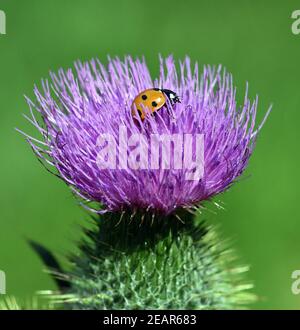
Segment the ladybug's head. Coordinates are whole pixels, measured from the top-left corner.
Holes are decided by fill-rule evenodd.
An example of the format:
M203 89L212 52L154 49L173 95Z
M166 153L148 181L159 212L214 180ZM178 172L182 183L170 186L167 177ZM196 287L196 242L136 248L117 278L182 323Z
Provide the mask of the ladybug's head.
M181 102L179 97L176 93L171 90L167 89L161 89L162 92L167 96L171 103L172 104L179 103Z

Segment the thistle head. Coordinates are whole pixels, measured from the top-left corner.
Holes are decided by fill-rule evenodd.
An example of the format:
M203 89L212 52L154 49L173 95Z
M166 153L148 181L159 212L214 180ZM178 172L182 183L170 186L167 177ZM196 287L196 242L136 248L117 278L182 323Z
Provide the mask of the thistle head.
M251 103L246 92L243 104L238 106L236 102L236 90L233 84L232 76L220 67L204 67L203 72L199 73L197 64L192 66L188 57L176 67L172 57L160 60L160 70L159 77L153 81L144 60L127 57L122 62L119 58L109 59L107 67L97 60L84 63L75 62L75 70L59 70L57 74L50 73L51 79L42 82L42 89L34 88L36 101L27 100L31 111L30 120L42 136L40 140L27 135L28 141L36 154L45 165L54 167L58 176L66 182L87 208L90 202L97 202L101 205L94 212L120 211L126 209L140 209L165 214L171 213L179 208L191 208L226 190L243 172L253 151L255 139L261 126L255 127L257 98ZM137 106L133 102L141 92L153 88L160 90L175 91L176 103L167 94L162 105L156 112L145 106L143 110L144 118L132 115ZM37 121L36 110L41 116L42 122Z

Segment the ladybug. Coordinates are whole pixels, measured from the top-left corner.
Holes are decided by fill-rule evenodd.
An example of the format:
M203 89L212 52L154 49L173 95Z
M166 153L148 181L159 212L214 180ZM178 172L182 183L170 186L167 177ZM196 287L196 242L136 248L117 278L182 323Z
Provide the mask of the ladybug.
M172 105L179 102L180 104L180 100L177 94L169 89L151 88L152 89L147 89L138 94L133 101L132 106L132 113L135 118L137 111L142 121L144 120L147 114L147 109L150 113L154 113L162 108L166 103L168 98Z

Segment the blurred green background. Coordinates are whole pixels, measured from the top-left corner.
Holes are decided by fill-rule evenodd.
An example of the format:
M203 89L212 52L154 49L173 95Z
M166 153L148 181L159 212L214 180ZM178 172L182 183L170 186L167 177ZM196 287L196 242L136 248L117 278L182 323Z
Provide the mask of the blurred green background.
M197 60L201 64L222 64L233 74L241 99L248 80L251 98L258 94L260 98L258 118L262 118L269 105L273 102L273 110L259 138L256 149L244 178L228 192L219 198L225 203L225 210L209 215L209 221L220 224L223 236L232 238L243 263L251 264L249 279L254 281L260 299L255 308L300 308L300 297L291 293L291 272L300 268L300 223L298 206L300 167L299 141L300 137L300 35L293 35L291 29L291 13L300 7L299 1L204 1L123 0L108 1L98 0L62 1L30 0L24 1L0 0L0 9L5 11L7 19L7 35L0 35L0 145L2 153L0 167L1 178L0 201L0 268L7 273L7 292L20 297L27 297L37 290L54 288L54 283L42 270L42 264L26 243L27 236L39 241L56 252L63 255L66 251L72 251L80 233L79 224L85 223L89 217L75 202L68 188L61 182L46 172L34 157L29 147L13 127L18 127L34 135L34 130L22 117L22 113L29 113L22 94L32 96L33 84L48 75L48 71L72 66L73 61L79 58L83 60L98 57L106 63L106 55L144 55L154 76L158 71L158 53L165 55L172 53L178 59L188 54L193 61Z

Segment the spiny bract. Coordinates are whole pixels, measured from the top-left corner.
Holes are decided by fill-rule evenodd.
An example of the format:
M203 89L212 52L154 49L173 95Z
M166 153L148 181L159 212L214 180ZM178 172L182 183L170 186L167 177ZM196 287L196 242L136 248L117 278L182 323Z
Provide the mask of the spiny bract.
M152 219L146 216L142 226L137 214L134 219L129 215L123 217L122 222L118 223L120 215L114 214L96 221L96 227L87 232L89 239L81 245L81 254L73 257L74 269L69 275L71 287L68 293L55 298L59 303L64 303L66 309L229 309L240 308L254 301L255 296L247 291L253 286L245 283L241 277L248 267L233 267L234 254L223 241L219 240L213 228L190 216L184 216L185 224L181 223L173 216Z

